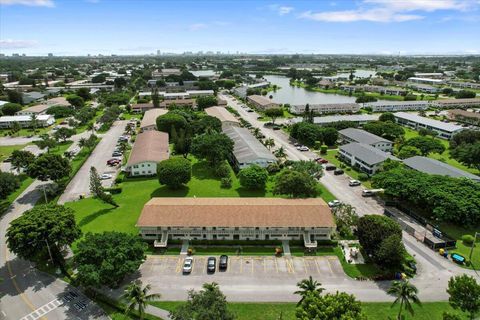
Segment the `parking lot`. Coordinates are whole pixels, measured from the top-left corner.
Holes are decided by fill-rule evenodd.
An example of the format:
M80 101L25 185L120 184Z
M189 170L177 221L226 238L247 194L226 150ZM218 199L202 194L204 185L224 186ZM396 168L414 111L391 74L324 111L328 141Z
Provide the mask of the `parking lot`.
M248 276L262 278L267 274L269 278L277 276L284 277L287 275L298 276L314 275L318 277L325 277L334 278L339 277L344 278L345 276L341 265L337 258L332 256L320 257L292 257L242 256L230 256L228 262L228 266L226 270L219 271L217 262L216 272L212 274L208 274L209 277L223 277ZM180 256L149 256L146 262L142 265L141 270L142 274L161 274L174 277L177 276L189 276L194 277L207 275L207 262L208 256L194 256L192 270L190 274L183 274L182 270L184 257Z

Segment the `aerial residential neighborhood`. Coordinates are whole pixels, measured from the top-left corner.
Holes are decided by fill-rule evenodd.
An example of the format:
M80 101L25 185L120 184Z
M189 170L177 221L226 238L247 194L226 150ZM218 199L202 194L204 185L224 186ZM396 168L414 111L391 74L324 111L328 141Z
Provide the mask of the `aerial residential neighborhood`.
M0 0L0 320L74 319L221 320L480 320L480 43L479 2L467 0L251 1L218 1Z

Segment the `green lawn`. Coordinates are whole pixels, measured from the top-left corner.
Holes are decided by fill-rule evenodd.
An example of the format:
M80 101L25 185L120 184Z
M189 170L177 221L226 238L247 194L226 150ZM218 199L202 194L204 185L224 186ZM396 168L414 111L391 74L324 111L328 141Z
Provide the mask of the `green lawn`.
M0 162L1 162L10 156L13 151L22 149L28 144L23 144L25 145L16 145L4 146L0 146Z
M278 320L281 314L283 320L292 320L296 319L295 314L295 303L228 303L229 309L237 316L237 320ZM443 312L447 311L455 313L464 317L461 319L468 319L465 315L452 309L447 302L430 302L423 303L422 307L414 306L415 316L405 315L406 320L416 319L423 320L441 320ZM362 303L362 307L369 320L385 320L389 317L395 319L398 312L398 306L391 308L391 303ZM163 309L171 311L185 302L177 301L158 301L156 302L151 302L151 304Z
M21 181L20 187L14 192L7 197L6 199L0 200L0 217L2 216L5 211L16 198L34 181L33 179L23 174L19 176Z
M265 191L259 190L247 190L241 187L239 181L232 172L232 188L226 189L220 187L220 179L214 178L212 172L205 162L199 162L192 158L192 180L184 187L176 190L172 190L159 184L157 178L135 178L127 179L121 183L123 193L112 195L119 205L116 209L96 199L89 198L65 204L76 211L77 221L83 232L119 231L136 234L137 230L134 226L145 203L153 197L272 197L273 179L269 180ZM319 183L320 196L327 202L335 198ZM75 159L71 165L76 168Z

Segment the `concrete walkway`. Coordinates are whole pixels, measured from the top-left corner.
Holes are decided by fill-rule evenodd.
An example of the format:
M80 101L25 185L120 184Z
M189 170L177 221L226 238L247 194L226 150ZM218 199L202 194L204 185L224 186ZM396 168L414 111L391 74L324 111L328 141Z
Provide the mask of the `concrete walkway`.
M282 242L283 252L284 256L291 256L290 246L289 245L289 241L287 240L282 240Z

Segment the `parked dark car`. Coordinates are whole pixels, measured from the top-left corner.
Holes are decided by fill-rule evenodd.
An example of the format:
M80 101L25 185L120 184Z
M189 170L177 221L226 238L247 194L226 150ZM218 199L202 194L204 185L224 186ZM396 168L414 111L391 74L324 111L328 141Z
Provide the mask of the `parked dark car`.
M334 175L341 175L345 172L341 169L338 169L334 170Z
M330 171L336 170L337 169L336 166L332 165L327 165L325 168L325 170Z
M221 255L219 259L219 269L222 270L226 270L228 265L228 256L226 255Z
M216 258L214 257L209 257L207 261L207 272L210 273L214 273L216 269Z

